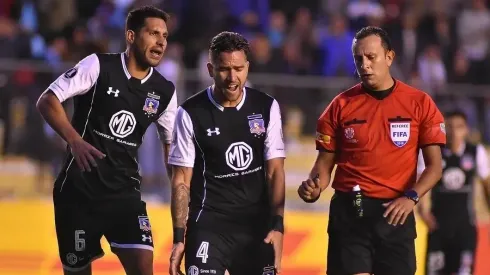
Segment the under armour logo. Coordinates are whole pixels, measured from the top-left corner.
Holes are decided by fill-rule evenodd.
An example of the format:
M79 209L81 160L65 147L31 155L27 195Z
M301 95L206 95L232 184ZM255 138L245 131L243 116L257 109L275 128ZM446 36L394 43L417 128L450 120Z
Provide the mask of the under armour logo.
M114 97L118 97L118 95L120 91L117 89L114 91L113 90L112 86L111 88L110 86L107 92L108 95L113 94L114 94Z
M146 242L148 239L151 244L152 242L152 237L150 236L142 235L142 241L145 242Z
M213 134L218 135L220 134L219 128L217 127L215 127L214 130L211 130L209 127L207 130L207 136L212 136Z

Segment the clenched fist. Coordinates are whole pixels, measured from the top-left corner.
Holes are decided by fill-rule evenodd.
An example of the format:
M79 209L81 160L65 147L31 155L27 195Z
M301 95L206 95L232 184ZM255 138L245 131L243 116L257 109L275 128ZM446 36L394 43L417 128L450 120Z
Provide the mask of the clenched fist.
M302 199L306 202L311 203L316 201L319 197L321 192L320 181L318 177L318 176L313 179L306 179L308 180L302 182L298 189L298 193L301 199Z

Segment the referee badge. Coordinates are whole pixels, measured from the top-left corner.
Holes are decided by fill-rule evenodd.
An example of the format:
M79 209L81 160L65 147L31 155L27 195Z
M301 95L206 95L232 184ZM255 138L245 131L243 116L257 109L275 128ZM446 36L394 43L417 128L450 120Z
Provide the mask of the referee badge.
M393 143L398 147L402 147L407 144L408 141L410 137L410 123L408 122L397 122L395 123L390 123L390 136Z

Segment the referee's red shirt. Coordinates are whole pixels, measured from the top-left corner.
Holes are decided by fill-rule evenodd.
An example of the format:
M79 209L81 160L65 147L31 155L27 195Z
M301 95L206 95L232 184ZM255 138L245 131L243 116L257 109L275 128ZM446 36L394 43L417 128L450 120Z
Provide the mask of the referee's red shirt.
M359 84L340 94L333 100L318 120L317 125L316 146L318 150L336 152L336 161L337 167L332 187L337 190L347 192L351 191L353 186L359 184L364 194L369 197L388 199L397 197L412 186L416 180L416 170L419 148L428 145L434 144L445 145L446 141L444 120L442 115L429 95L396 79L394 88L385 92L369 92Z

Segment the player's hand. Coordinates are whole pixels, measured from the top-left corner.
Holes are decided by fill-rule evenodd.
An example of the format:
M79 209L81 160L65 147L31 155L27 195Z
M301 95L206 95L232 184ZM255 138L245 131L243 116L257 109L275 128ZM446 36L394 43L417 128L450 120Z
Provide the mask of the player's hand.
M438 226L437 221L435 217L431 212L426 212L428 213L421 213L420 216L424 223L427 225L429 232L433 232Z
M280 231L271 230L263 241L266 243L272 244L274 251L275 266L276 274L280 274L281 268L282 253L283 247L283 233L279 232Z
M397 224L403 225L408 215L412 212L415 205L415 202L405 197L401 197L399 198L382 205L387 208L382 217L388 218L388 224L395 226L399 225Z
M184 243L180 242L173 245L172 251L170 259L169 275L185 275L180 269L182 258L183 260L184 252Z
M80 137L68 143L69 147L71 148L71 152L77 164L83 173L85 171L91 172L91 166L97 167L96 159L101 159L105 157L105 155Z
M301 199L302 199L306 202L310 202L317 199L320 195L321 191L320 182L321 181L317 178L313 179L306 179L308 180L302 182L298 189L298 193Z

